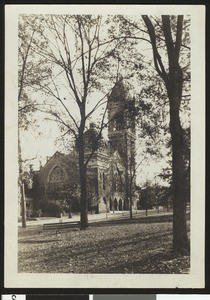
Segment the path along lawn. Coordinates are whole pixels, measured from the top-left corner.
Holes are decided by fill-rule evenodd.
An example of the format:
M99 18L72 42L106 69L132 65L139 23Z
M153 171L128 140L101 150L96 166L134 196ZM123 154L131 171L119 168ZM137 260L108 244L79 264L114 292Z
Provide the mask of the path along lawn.
M71 230L57 236L53 232L49 232L44 235L39 233L41 226L32 226L25 229L19 228L18 250L18 271L29 273L185 273L189 272L190 266L190 258L186 256L177 257L171 254L172 236L172 216L157 216L159 217L136 218L132 220L113 220L108 222L103 221L90 224L90 229L84 231L76 230Z

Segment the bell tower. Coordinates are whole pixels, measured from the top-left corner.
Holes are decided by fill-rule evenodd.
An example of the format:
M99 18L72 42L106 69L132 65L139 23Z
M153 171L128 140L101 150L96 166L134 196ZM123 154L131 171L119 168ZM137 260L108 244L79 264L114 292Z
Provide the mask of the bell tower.
M129 96L128 90L124 84L122 79L119 79L115 85L110 96L108 100L108 134L110 155L112 163L111 164L111 174L110 178L111 196L113 202L113 198L120 203L120 197L122 197L123 205L123 209L128 209L130 201L129 198L129 192L131 185L135 185L135 99ZM116 175L120 176L121 184L123 188L121 195L114 185ZM120 162L116 160L118 155L120 158ZM116 151L118 153L116 156Z
M117 150L124 161L130 156L135 156L135 118L133 112L134 107L135 109L135 99L129 98L128 91L123 83L123 79L119 79L115 85L110 96L108 100L108 135L110 146L110 156Z

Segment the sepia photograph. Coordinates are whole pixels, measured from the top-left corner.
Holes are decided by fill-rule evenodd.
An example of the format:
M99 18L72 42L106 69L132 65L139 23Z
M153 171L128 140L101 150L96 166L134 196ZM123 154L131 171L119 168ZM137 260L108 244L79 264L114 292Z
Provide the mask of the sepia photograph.
M203 6L185 5L182 10L177 5L168 6L90 5L86 6L66 5L6 5L6 70L6 92L5 96L6 114L6 159L5 176L6 180L5 209L5 285L9 287L94 287L128 287L132 288L145 287L202 287L204 283L204 224L205 220L204 171L204 82L204 39L205 11Z

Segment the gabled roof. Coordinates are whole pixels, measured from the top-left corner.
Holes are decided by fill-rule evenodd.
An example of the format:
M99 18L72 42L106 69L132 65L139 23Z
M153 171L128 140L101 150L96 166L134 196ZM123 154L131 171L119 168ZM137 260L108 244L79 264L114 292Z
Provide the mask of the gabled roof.
M47 159L47 161L43 167L44 168L48 163L54 159L59 157L64 156L64 154L58 151L56 151L52 156Z
M71 160L75 161L75 157L74 157L73 153L67 154L62 153L58 151L56 151L52 156L48 158L46 163L45 164L40 170L41 172L44 168L45 169L52 163L54 162L52 161L58 161L62 164L68 164Z

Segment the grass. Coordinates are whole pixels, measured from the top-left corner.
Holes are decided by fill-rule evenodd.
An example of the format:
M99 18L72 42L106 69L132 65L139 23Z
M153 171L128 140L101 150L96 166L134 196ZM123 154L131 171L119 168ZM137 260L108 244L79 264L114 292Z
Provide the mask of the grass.
M132 220L126 220L128 219L107 221L92 223L89 230L82 231L78 230L70 230L61 235L55 236L53 232L39 235L40 226L32 226L25 229L19 228L19 251L18 268L19 272L34 273L134 273L157 273L174 274L188 273L190 268L190 258L187 256L176 256L171 253L172 237L172 227L171 216L157 216L159 217L136 218Z

